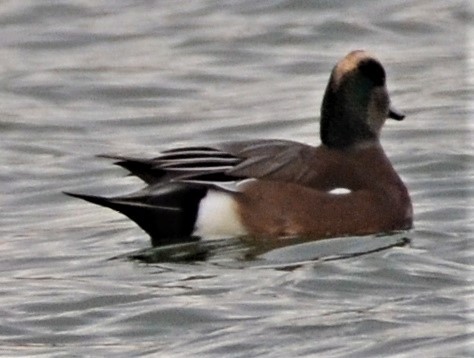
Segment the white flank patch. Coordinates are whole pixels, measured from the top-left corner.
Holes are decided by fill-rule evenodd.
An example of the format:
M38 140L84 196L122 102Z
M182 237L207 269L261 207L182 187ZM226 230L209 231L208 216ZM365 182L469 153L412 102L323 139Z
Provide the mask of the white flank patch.
M193 235L206 236L204 237L221 236L237 236L244 235L247 233L241 222L240 218L238 214L236 204L231 194L213 190L209 190L206 196L200 202Z
M346 188L336 188L328 192L331 194L341 195L342 194L347 194L351 192L351 190Z

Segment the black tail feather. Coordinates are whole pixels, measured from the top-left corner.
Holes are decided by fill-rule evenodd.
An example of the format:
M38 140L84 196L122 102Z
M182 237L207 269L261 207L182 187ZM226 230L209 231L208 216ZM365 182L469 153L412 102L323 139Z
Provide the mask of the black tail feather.
M180 202L181 192L177 191L178 196L177 201L173 203L169 202L164 205L160 205L160 200L155 200L142 196L135 196L108 198L65 192L64 194L77 198L85 200L94 204L110 208L123 214L132 220L146 232L151 236L152 245L155 246L192 240L192 234L200 201L205 194L205 189L201 188L198 192L194 193L194 200L185 206ZM167 204L179 204L177 205L166 205Z

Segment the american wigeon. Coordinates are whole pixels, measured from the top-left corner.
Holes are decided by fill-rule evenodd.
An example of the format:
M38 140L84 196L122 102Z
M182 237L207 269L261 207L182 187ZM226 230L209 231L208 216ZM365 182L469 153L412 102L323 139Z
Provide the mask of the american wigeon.
M68 193L67 194L119 211L134 221L150 235L154 246L202 237L250 235L260 237L303 236L317 239L347 235L360 235L412 228L412 205L407 189L387 158L379 141L380 130L387 118L402 120L404 116L391 108L384 69L379 61L364 51L353 51L339 61L332 71L322 104L320 126L321 145L315 146L284 140L254 140L170 149L151 159L139 159L120 156L106 156L116 160L119 165L148 184L146 188L132 195L110 198ZM345 188L345 193L335 192L337 188Z

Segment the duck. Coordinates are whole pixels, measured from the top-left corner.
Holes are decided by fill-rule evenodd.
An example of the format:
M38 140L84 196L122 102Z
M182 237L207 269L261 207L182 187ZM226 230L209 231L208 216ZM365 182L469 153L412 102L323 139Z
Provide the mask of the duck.
M320 116L320 144L316 146L290 140L274 139L257 140L253 139L185 147L170 148L151 158L137 158L119 155L102 155L140 179L146 184L144 188L131 194L113 197L106 197L68 192L64 194L117 211L131 219L150 236L152 247L208 238L247 236L257 238L310 238L315 240L346 236L358 236L408 230L413 227L413 208L407 188L395 170L380 143L380 133L387 119L402 121L405 116L391 105L386 83L386 72L380 61L364 49L350 52L333 67L322 101Z

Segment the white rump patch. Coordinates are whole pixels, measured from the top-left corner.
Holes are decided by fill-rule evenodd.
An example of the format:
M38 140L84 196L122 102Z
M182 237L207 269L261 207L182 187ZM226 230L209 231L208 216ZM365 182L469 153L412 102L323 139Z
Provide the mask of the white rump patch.
M335 194L338 195L351 193L351 190L346 188L336 188L328 192L331 194Z
M234 200L231 194L210 189L204 198L200 202L193 234L206 237L227 236L239 236L248 234L243 226L237 211L237 204Z

